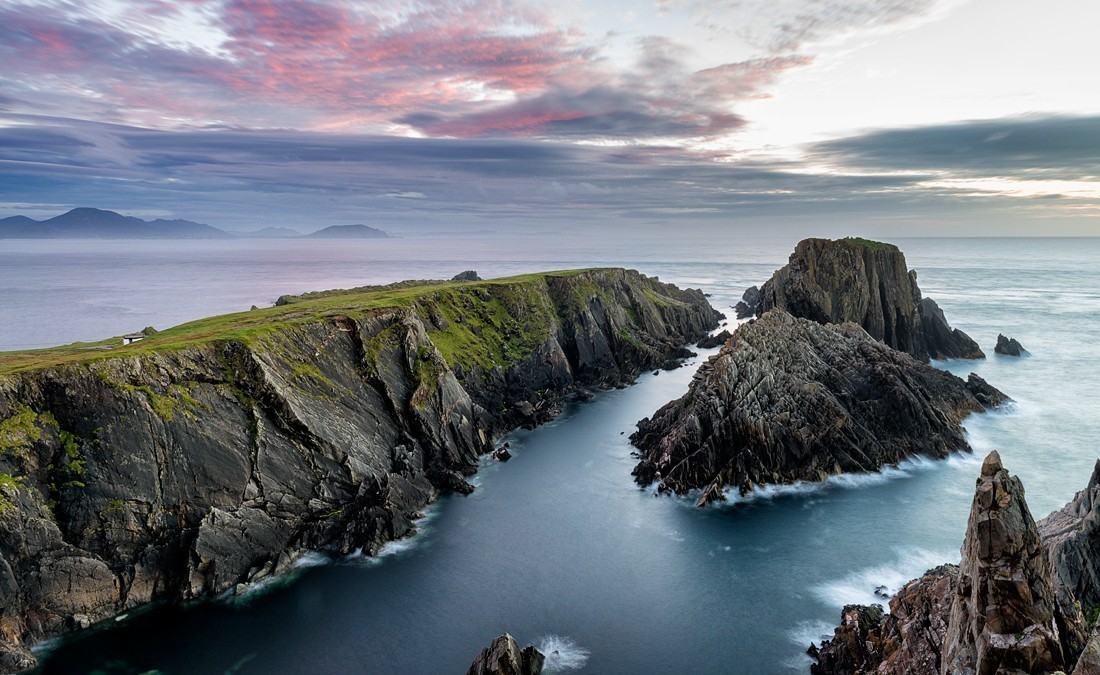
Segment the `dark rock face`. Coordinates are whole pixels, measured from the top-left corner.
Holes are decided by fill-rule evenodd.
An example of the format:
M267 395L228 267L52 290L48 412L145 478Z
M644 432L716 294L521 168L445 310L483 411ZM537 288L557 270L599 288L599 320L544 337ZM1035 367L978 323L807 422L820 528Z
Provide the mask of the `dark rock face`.
M722 498L721 489L731 487L745 493L757 485L821 480L834 473L875 470L918 453L942 459L954 450L968 449L960 423L968 414L984 410L984 405L961 379L923 363L876 340L855 324L823 325L774 310L751 324L741 325L725 347L700 368L686 395L641 422L632 439L642 458L634 472L639 483L648 484L660 474L662 490L682 493L702 487L701 504Z
M468 270L457 274L452 277L451 281L481 281L482 279L475 270Z
M1086 639L1082 632L1083 620L1079 613L1096 613L1100 607L1100 460L1098 460L1088 486L1077 494L1066 506L1039 521L1037 526L1050 560L1050 570L1060 616L1076 618L1070 621L1062 621L1059 626L1063 639L1081 645Z
M998 334L997 341L994 351L999 354L1017 357L1030 354L1016 339L1007 337L1002 334Z
M366 311L360 316L321 316L250 341L230 341L0 376L0 636L15 649L156 600L206 597L285 571L305 550L376 551L387 541L412 533L414 517L443 491L472 491L465 477L476 470L479 455L494 450L494 438L520 424L544 422L576 389L619 386L656 367L717 326L717 315L698 291L683 291L628 270L599 270L571 276L549 276L524 283L458 287L426 297L409 307ZM481 340L497 349L491 362L483 348L464 350L454 336ZM458 322L477 322L478 332L446 332ZM511 405L517 400L531 403L530 419ZM20 477L18 485L5 485L4 476Z
M707 336L697 342L696 347L703 349L709 349L723 345L732 336L728 330L723 330L716 334Z
M467 672L467 675L538 675L542 673L545 656L533 646L529 646L521 651L513 637L506 633L493 640L489 647L484 648L474 660Z
M962 567L944 565L909 583L890 603L890 613L879 622L851 620L852 615L869 616L867 608L846 608L835 638L810 651L822 673L936 674L961 673L978 674L1072 672L1076 675L1100 674L1100 630L1087 637L1081 610L1096 607L1099 550L1097 513L1100 507L1100 460L1088 486L1065 507L1036 524L1030 518L1018 479L1008 475L995 452L986 459L978 486L964 545ZM881 661L861 656L882 653Z
M809 653L817 659L810 672L823 675L848 675L867 673L904 673L908 675L939 675L943 641L947 632L947 618L956 592L957 566L944 565L928 571L920 578L910 582L890 600L890 614L883 614L881 606L846 606L842 612L841 626L836 629L833 639L825 641L820 648L811 646Z
M1025 501L1022 483L1003 468L998 454L994 450L985 460L978 483L962 551L957 593L952 606L945 640L943 661L945 672L971 672L988 675L1014 668L1030 674L1065 670L1074 664L1063 650L1055 618L1056 604L1047 555Z
M755 315L760 307L762 298L761 291L757 286L750 286L744 293L741 300L734 306L737 319L744 319L749 318Z
M786 266L777 271L761 289L761 297L757 310L758 316L777 307L793 315L821 323L853 322L861 326L873 337L920 360L952 358L984 358L984 354L969 336L949 326L942 312L934 301L922 297L916 281L916 273L908 271L904 256L896 246L850 238L840 240L808 239L799 243Z

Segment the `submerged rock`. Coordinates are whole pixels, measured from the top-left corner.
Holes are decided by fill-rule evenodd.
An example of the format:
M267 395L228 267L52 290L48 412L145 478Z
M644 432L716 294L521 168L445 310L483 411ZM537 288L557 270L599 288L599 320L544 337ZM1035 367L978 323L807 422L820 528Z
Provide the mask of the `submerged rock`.
M999 354L1017 357L1030 354L1015 338L1009 338L1002 334L998 334L996 345L994 351Z
M986 408L961 379L878 342L856 324L824 325L773 310L751 324L741 325L724 348L699 368L686 394L640 422L631 439L642 458L633 472L639 483L649 484L659 471L663 478L660 489L680 493L703 488L701 504L721 497L723 487L746 493L757 485L819 480L841 472L872 471L919 453L941 459L953 451L969 449L960 422L969 414Z
M920 360L955 358L984 358L984 354L975 342L963 332L950 327L938 305L930 299L922 298L915 271L908 271L904 256L897 246L856 238L838 240L806 239L797 245L787 265L777 271L762 288L757 316L777 307L797 316L821 323L853 322L861 326L873 337Z
M983 675L1014 669L1028 673L1042 673L1067 670L1073 663L1063 649L1055 616L1056 606L1047 554L1026 503L1022 483L1004 469L998 453L993 450L983 464L962 549L957 592L952 605L944 646L943 667L947 672L972 672Z
M467 671L467 675L538 675L542 673L545 656L533 646L529 646L521 651L515 639L510 635L506 633L493 640L491 644L480 652Z

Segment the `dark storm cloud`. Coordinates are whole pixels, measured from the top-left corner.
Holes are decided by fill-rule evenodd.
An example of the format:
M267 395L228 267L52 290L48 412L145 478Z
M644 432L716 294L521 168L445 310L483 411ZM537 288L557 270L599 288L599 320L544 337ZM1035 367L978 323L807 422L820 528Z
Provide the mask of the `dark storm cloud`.
M946 171L959 178L1006 176L1020 178L1071 180L1100 176L1100 117L1054 117L1022 118L968 122L938 126L881 131L819 144L811 147L811 153L818 158L850 167L881 170Z

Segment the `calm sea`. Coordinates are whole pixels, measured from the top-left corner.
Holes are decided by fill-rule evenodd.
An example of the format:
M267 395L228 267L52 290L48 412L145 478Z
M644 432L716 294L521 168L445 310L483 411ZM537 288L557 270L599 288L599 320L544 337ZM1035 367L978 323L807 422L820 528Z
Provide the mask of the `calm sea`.
M930 566L957 559L981 455L996 447L1010 470L1022 477L1033 514L1043 516L1084 487L1098 453L1100 418L1094 383L1100 379L1100 239L898 239L926 295L936 298L952 323L972 335L992 357L984 361L937 364L957 373L977 372L1017 401L1003 410L970 418L967 425L976 453L939 461L915 460L876 474L840 477L823 484L772 489L718 508L694 509L688 501L654 496L632 484L629 436L636 421L685 391L694 367L642 377L638 384L571 408L551 425L512 436L513 461L483 466L472 496L445 498L428 510L417 537L392 544L379 559L309 557L294 580L260 589L241 600L152 610L66 640L44 659L43 672L290 673L462 673L480 648L503 631L540 646L557 672L622 673L807 673L806 646L835 625L842 604L874 601L875 586L898 587ZM325 242L249 241L231 242L0 241L0 344L5 350L88 340L270 303L281 293L419 278L445 278L469 268L487 277L550 269L619 264L708 292L714 305L725 311L749 284L761 282L784 261L795 243L681 239L666 241L566 241L549 238ZM1018 338L1033 355L1012 360L991 354L998 331Z

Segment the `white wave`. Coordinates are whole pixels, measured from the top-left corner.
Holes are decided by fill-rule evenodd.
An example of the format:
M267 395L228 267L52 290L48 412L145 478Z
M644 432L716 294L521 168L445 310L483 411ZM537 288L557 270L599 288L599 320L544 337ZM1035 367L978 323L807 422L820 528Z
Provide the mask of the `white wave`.
M385 543L374 556L364 555L362 547L357 549L340 561L346 564L367 565L379 564L386 558L402 554L417 548L423 541L424 537L431 531L430 524L440 512L440 504L436 502L427 506L419 517L413 520L415 528L414 533L406 537Z
M291 566L294 569L302 569L326 565L331 562L331 558L327 555L318 551L308 551L295 560Z
M798 645L803 649L807 648L811 643L820 645L823 639L831 639L833 636L835 625L823 620L812 620L800 622L787 631L787 636L794 644Z
M875 595L875 589L881 586L885 586L887 594L892 595L899 591L905 584L921 575L927 570L947 562L958 562L958 551L934 551L918 548L896 549L897 556L894 561L871 566L853 571L842 578L823 584L812 589L815 595L830 605L839 609L848 604L879 604L888 610L888 600Z
M537 640L537 649L545 656L544 671L549 672L561 672L580 669L584 666L588 659L590 652L579 645L570 638L556 635L547 635Z

